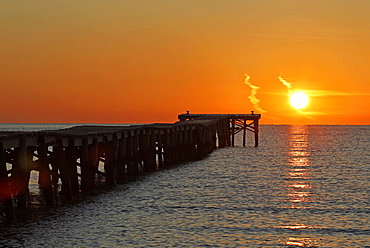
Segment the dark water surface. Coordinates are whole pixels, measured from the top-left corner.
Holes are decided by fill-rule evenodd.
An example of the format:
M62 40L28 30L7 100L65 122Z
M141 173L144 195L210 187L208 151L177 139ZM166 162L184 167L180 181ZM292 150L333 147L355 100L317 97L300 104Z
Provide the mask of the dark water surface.
M370 247L370 126L261 126L260 147L236 147L215 150L208 158L201 161L186 164L167 170L148 175L135 182L119 186L108 192L89 198L81 203L67 206L50 211L36 219L18 227L0 228L0 246L7 247Z

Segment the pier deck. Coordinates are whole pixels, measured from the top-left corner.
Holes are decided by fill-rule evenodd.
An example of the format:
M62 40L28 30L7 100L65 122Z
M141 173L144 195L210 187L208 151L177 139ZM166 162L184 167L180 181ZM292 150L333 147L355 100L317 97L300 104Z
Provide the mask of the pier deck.
M114 184L128 181L142 174L189 161L202 159L218 147L234 146L234 135L241 131L253 131L256 136L255 145L258 145L258 122L260 115L251 114L243 115L195 115L187 113L179 116L180 121L173 124L159 123L142 125L114 126L78 126L66 129L31 132L0 132L0 205L3 209L7 219L12 220L16 209L25 209L29 204L29 183L31 171L38 171L39 185L45 205L55 205L60 196L69 202L78 199L80 195L93 190L98 183ZM245 145L245 137L242 144Z

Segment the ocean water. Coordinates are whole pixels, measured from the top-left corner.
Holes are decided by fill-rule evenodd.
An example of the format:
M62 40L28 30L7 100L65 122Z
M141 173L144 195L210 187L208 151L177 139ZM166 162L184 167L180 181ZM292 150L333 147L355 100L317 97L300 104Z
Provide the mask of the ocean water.
M60 208L46 209L31 220L17 226L4 227L0 229L0 247L370 247L370 126L285 126L264 125L260 126L260 147L236 147L217 149L204 160L185 164L144 176L137 181L118 186L107 192L92 196L80 203L67 205ZM237 143L241 144L240 136Z

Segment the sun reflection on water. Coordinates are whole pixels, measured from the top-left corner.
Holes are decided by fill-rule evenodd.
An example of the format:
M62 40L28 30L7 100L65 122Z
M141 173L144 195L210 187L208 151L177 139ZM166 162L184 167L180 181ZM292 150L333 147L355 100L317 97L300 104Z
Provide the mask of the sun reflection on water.
M279 226L276 228L289 229L293 230L298 229L312 229L313 227L309 225L299 224L290 224L292 225Z
M313 208L312 205L315 195L313 192L314 187L311 183L312 176L311 174L309 145L308 134L308 126L290 126L289 135L289 159L286 167L284 171L286 195L286 201L290 203L286 208L299 210L302 209L308 209ZM293 216L290 217L294 219L275 227L277 228L294 230L313 229L316 227L308 224L308 220L305 220L305 216L299 215L299 219L295 221ZM318 240L309 238L293 237L289 237L284 240L280 240L281 243L286 245L300 247L313 247L318 245Z
M286 171L286 177L287 201L291 202L289 208L302 209L310 208L303 203L312 202L314 194L310 191L314 188L313 187L310 182L311 177L310 172L310 163L309 159L310 153L308 148L309 144L307 126L290 126L289 138L289 158L288 165Z
M280 242L286 245L300 247L317 247L318 244L319 246L319 242L317 240L313 240L309 238L293 238L291 237L286 240Z

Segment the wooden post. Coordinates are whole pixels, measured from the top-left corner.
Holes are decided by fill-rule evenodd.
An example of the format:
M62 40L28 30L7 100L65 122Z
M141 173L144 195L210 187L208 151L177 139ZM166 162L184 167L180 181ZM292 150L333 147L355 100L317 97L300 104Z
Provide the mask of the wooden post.
M214 148L213 141L212 131L212 127L211 125L206 127L206 148L207 154L211 153L212 152Z
M175 140L177 140L174 142L175 146L175 150L174 150L176 154L177 158L177 163L181 163L183 161L182 156L183 158L182 140L182 132L180 127L177 127L176 130Z
M185 127L183 126L179 128L179 140L178 144L179 144L178 148L180 152L180 162L185 162L186 160L187 153L186 144L186 138Z
M80 161L81 173L81 191L84 192L88 192L90 188L89 169L89 157L88 140L87 138L83 138L82 140L81 153Z
M205 146L205 152L204 156L207 156L205 155L209 154L210 150L210 146L212 147L211 141L210 141L211 139L209 130L209 126L205 126L204 129L205 135L204 139L205 138L204 144Z
M185 126L183 132L182 130L183 141L184 159L186 161L190 161L191 159L191 149L189 133L190 126Z
M247 125L246 124L247 120L245 119L244 118L243 125L243 145L245 148L246 144L246 137Z
M126 145L126 149L127 167L127 173L128 177L133 177L135 173L134 166L134 164L132 142L133 137L132 136L132 131L129 131L127 134Z
M5 216L8 221L14 220L15 215L14 217L13 201L12 199L14 194L10 186L10 182L6 165L6 153L4 149L3 144L4 143L0 142L0 202L4 203Z
M148 158L150 171L156 171L157 169L156 151L156 135L154 130L150 131L149 137Z
M46 205L51 206L55 205L54 192L51 177L51 172L49 166L49 162L47 153L48 151L48 147L45 142L45 138L42 136L39 137L38 145L37 154L38 152L39 185L42 192L43 193Z
M218 142L218 146L216 147L220 147L220 137L219 126L219 122L217 122L215 126L216 130L215 128L216 141L216 145Z
M257 119L255 120L254 121L254 126L255 142L255 143L256 148L259 144L259 139L258 141L259 135L259 120Z
M165 165L166 167L170 167L172 164L171 144L171 133L172 127L171 129L167 129L165 133L164 153L164 157Z
M171 166L171 161L170 144L170 129L165 129L164 132L164 141L163 145L164 153L163 151L164 161L164 166L167 167Z
M225 126L225 120L223 120L223 122L222 120L220 124L221 126L221 130L223 142L223 147L225 147L229 146L229 142L228 141L230 138L228 131L229 129L229 124L228 120Z
M168 146L168 150L170 158L170 166L172 166L176 164L177 162L177 158L175 148L175 142L176 144L175 136L175 132L176 134L175 128L171 128L169 134Z
M190 157L189 157L191 161L194 161L195 159L196 146L196 142L195 142L196 140L194 136L195 131L193 126L191 126L190 128L189 126L188 135L189 149Z
M52 180L53 188L56 189L58 188L59 176L59 172L58 167L56 163L57 159L56 154L56 148L55 143L52 147L52 151L50 155L50 161L49 161L51 165L52 169L51 176Z
M235 118L232 118L232 128L231 132L232 138L231 145L234 146L235 140Z
M27 160L27 153L26 140L25 138L21 138L16 158L13 165L14 167L12 174L12 177L14 173L14 176L18 184L18 196L17 194L18 203L17 205L18 209L25 209L28 205L29 189L28 187L30 175L30 171L28 167Z
M216 124L215 124L211 126L213 127L211 129L212 133L212 136L213 150L217 148L217 134L216 136L217 131Z
M117 168L117 182L119 183L121 183L125 182L126 178L126 168L125 170L126 162L126 141L125 132L121 132L121 137L118 142L118 149Z
M228 118L225 118L224 123L224 131L226 135L226 140L227 146L231 146L231 137L230 122Z
M224 132L223 123L222 121L218 121L217 124L217 131L218 143L218 147L220 148L224 148L226 145L226 136Z
M178 143L179 145L178 138L179 134L179 129L175 127L174 129L173 127L173 133L172 131L170 146L171 144L171 152L172 160L173 164L177 164L179 161L179 156Z
M115 167L114 169L115 156L116 150L115 152L116 147L117 146L112 144L115 142L109 142L107 136L105 136L104 139L105 160L105 170L107 177L107 183L115 185L116 184Z
M88 165L89 171L88 169L89 176L89 180L90 180L89 184L90 188L94 188L96 184L96 173L98 169L99 163L99 146L98 142L96 138L93 138L93 142L91 145L90 144L88 149L89 157Z
M186 137L187 135L187 148L188 152L187 150L189 160L194 160L195 158L194 150L195 146L193 136L193 131L191 125L187 130Z
M112 154L112 161L113 175L113 179L112 183L116 184L117 175L118 159L118 153L119 143L118 138L116 133L114 133L113 136L111 144Z
M75 142L74 138L70 138L68 142L68 146L66 149L66 159L69 177L70 177L71 187L72 193L74 197L78 197L79 195L79 186L78 182L77 165L76 161L77 159L76 151Z
M197 135L196 133L197 141L197 154L196 159L198 160L203 158L205 153L205 138L204 127L202 126L198 126L197 129Z
M148 172L150 171L149 152L149 135L150 131L148 130L140 130L139 133L139 150L141 159L143 163L143 170L144 172Z
M99 151L99 156L101 156L103 157L104 165L104 170L106 174L106 180L108 184L112 183L114 180L112 164L112 161L111 146L107 136L104 136L103 139L103 144L102 144L98 147L100 148L104 151L100 152Z
M59 168L61 180L62 182L61 192L60 192L66 199L67 200L72 200L73 198L70 179L68 171L66 158L62 139L58 139L57 141L56 150L57 167Z
M133 131L134 135L132 138L132 145L133 151L132 149L133 154L133 158L134 166L133 168L135 177L137 175L138 175L141 169L141 165L139 168L140 160L139 152L138 137L138 132L139 131L135 130Z
M206 147L207 141L207 130L205 126L202 126L201 129L201 158L199 159L204 159L202 158L206 157L207 153L207 145Z
M163 147L162 134L162 130L158 130L156 135L157 137L156 136L157 142L157 146L158 162L158 167L161 168L163 167Z
M194 151L194 159L197 160L199 159L200 155L199 156L200 148L200 128L199 126L195 126L194 135L193 133L194 137L194 142L195 146Z

